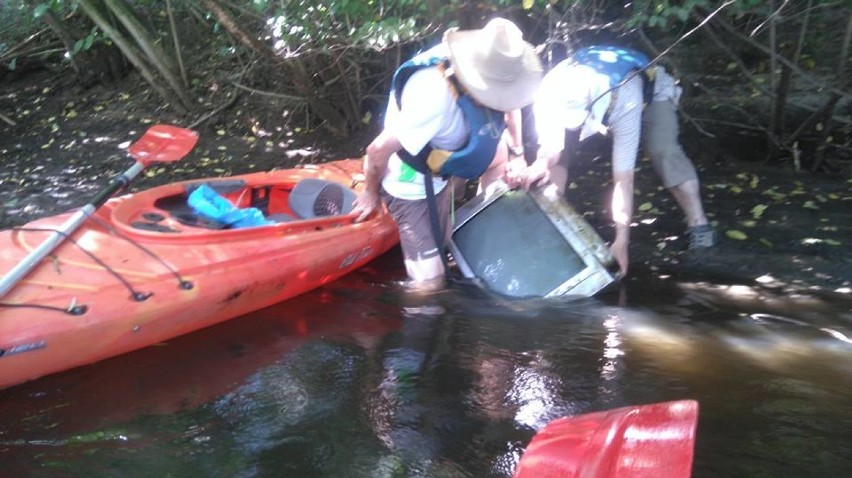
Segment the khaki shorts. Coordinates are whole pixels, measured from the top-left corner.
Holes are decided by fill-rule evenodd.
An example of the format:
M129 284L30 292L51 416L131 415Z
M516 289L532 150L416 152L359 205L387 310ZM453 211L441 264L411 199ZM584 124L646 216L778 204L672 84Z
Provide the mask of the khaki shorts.
M436 203L438 211L439 221L444 234L444 243L438 248L434 242L427 200L407 200L394 197L382 190L382 198L386 204L391 215L397 223L403 255L406 261L418 261L434 257L443 252L451 233L449 225L450 207L450 191L453 183L449 183L441 192L436 194Z
M676 105L669 101L653 101L644 109L642 124L642 135L645 154L649 156L653 166L666 188L671 188L689 180L697 180L698 176L692 162L683 150L678 140L679 129Z

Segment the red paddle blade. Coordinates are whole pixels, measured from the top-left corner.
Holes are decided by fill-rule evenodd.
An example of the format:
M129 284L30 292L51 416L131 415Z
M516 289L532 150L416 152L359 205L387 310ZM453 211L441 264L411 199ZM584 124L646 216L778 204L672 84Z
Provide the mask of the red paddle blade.
M146 166L158 162L169 162L181 159L192 150L198 139L198 134L188 129L168 125L158 124L149 128L142 137L130 146L128 150L130 155L139 162Z
M525 451L515 471L514 478L688 478L691 474L695 437L698 415L698 402L691 400L684 400L629 407L557 419L551 422L536 434Z

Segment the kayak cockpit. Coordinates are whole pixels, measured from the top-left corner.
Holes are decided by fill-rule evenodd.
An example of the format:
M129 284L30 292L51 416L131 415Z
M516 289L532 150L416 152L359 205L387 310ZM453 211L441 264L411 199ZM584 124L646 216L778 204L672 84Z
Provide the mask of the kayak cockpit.
M110 223L125 234L150 238L162 237L167 239L230 234L242 236L272 227L288 232L323 229L352 223L354 218L350 213L356 192L339 182L320 178L277 174L273 172L239 177L183 182L159 187L117 199L108 206ZM200 213L190 202L190 195L202 186L219 198L223 198L235 208L241 211L252 210L260 219L260 225L249 227L235 227L212 216Z

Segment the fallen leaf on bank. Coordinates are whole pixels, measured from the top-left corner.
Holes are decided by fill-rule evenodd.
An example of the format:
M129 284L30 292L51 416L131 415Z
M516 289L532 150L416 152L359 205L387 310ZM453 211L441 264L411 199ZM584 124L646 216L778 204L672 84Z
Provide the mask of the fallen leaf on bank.
M781 202L787 198L787 195L786 195L775 190L775 188L771 188L773 189L764 190L762 194L770 197L777 202Z
M764 238L760 238L759 241L762 244L768 247L773 247L773 244L768 240Z
M749 237L746 234L741 231L737 230L727 230L726 232L726 236L731 239L740 240L745 240Z
M769 206L763 205L757 205L751 209L751 213L754 219L759 219L763 214L768 207Z
M648 202L646 202L642 204L638 207L639 212L640 211L648 211L652 209L653 207L652 203Z

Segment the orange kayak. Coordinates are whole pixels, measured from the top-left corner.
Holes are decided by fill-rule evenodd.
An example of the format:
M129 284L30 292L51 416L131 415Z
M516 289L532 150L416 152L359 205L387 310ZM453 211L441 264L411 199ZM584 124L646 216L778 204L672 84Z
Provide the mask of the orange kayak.
M334 280L366 264L399 243L394 220L383 209L365 222L355 223L347 210L360 186L361 161L352 159L286 170L175 183L111 199L0 299L0 388L142 348L281 302ZM69 212L0 232L0 273L11 270L73 213ZM187 202L191 192L205 186L240 209L255 208L272 224L232 229L197 213Z
M693 400L679 400L626 407L574 416L562 417L549 423L535 435L518 463L513 478L685 478L691 477L699 409L698 401Z

